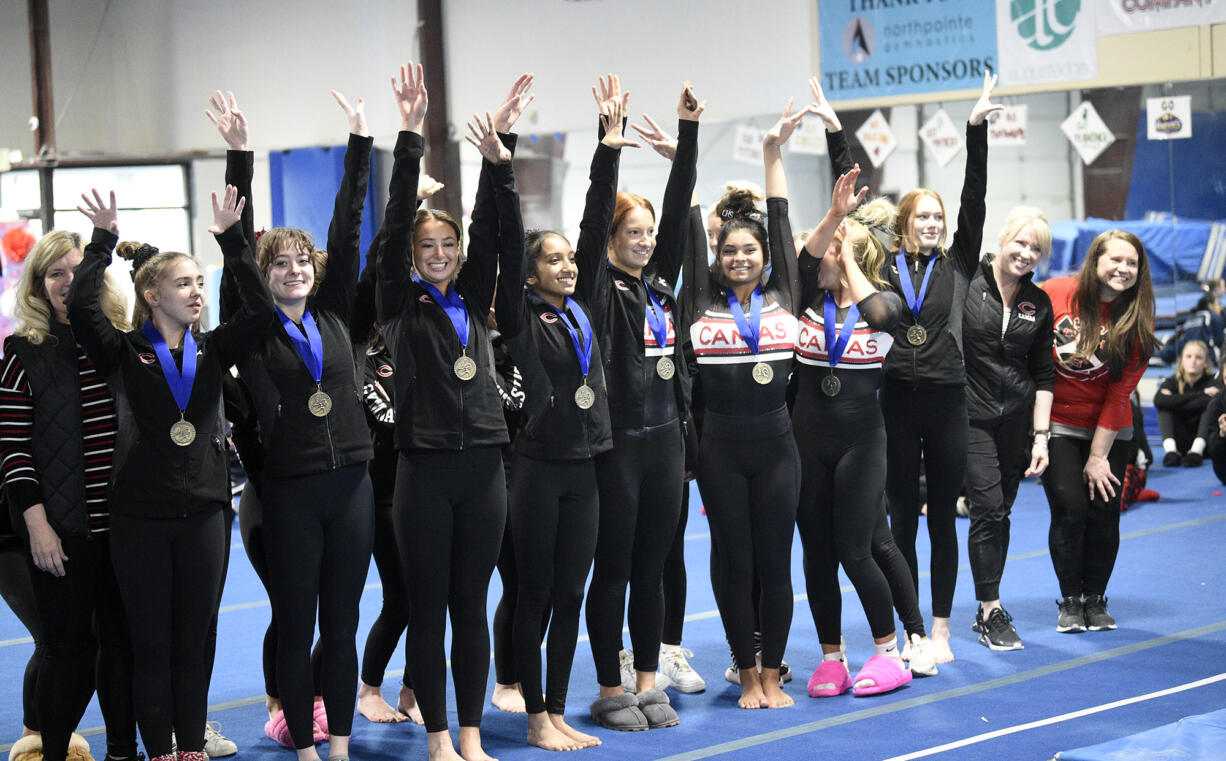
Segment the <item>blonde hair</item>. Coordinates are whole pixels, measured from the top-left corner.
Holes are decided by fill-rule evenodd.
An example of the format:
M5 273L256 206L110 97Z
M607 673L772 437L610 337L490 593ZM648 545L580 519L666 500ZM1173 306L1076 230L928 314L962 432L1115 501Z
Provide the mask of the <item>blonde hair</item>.
M887 288L888 283L882 278L881 274L887 255L884 247L875 235L864 225L858 221L849 217L844 222L840 231L835 233L834 240L839 246L849 245L857 265L873 286L879 289Z
M316 247L314 237L307 231L290 227L278 227L267 231L260 235L256 244L256 261L261 273L267 278L268 271L276 257L286 248L295 248L308 254L311 263L314 270L314 278L310 295L314 294L322 283L326 274L327 252Z
M51 324L54 319L53 309L45 290L44 279L48 270L58 261L70 253L82 251L82 238L79 234L63 231L52 231L39 240L27 257L15 293L15 314L18 320L18 326L13 332L36 346L42 343L50 333ZM99 302L103 312L111 323L119 330L127 330L128 326L125 315L127 306L125 297L107 272L104 276Z
M1202 377L1208 376L1212 378L1212 373L1208 372L1211 356L1208 345L1205 342L1198 339L1194 339L1186 342L1180 351L1180 356L1176 366L1175 375L1178 389L1178 393L1182 394L1192 383L1188 377L1182 363L1182 357L1189 347L1199 347L1206 360L1206 371L1202 373Z
M151 308L144 296L145 290L156 290L166 268L174 262L182 260L195 261L194 257L178 252L159 252L150 257L143 264L135 265L139 267L132 274L136 296L133 308L131 323L133 327L139 329L151 318ZM122 258L131 261L141 246L138 242L124 241L117 246L116 251ZM198 323L191 327L194 333L198 328Z
M1030 226L1039 245L1041 258L1049 255L1051 250L1052 235L1049 223L1042 211L1036 207L1022 205L1013 208L1009 213L1000 232L999 241L1001 247L1016 236L1026 227Z

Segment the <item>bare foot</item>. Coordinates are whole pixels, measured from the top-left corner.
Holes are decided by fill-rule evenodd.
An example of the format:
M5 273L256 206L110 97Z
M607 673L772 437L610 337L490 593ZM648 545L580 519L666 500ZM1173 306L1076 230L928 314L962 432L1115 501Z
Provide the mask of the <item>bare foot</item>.
M602 741L597 737L580 732L569 726L565 721L563 715L559 714L548 714L550 720L555 728L579 743L581 748L594 747L602 744Z
M577 741L562 732L554 726L546 712L528 714L528 726L526 739L528 744L550 751L569 751L583 748Z
M416 700L414 690L402 685L400 691L397 709L400 713L406 716L416 724L420 726L424 724L424 719L422 715L421 710Z
M492 705L505 712L514 713L526 713L525 702L520 684L506 685L497 682L491 698Z
M949 619L934 617L932 631L930 635L932 656L937 664L948 663L955 659L950 646L950 640Z
M481 745L480 731L478 727L461 727L459 736L460 754L464 761L498 761L485 753Z
M794 705L794 700L782 690L780 683L779 669L773 669L763 668L761 672L761 686L765 699L762 705L768 708L782 708Z
M738 707L745 709L757 709L767 707L767 703L760 676L756 668L740 669L742 695L738 701Z
M357 707L359 713L370 721L380 723L400 723L408 720L407 716L393 708L384 698L379 687L368 685L364 683L359 687Z
M457 753L452 744L451 736L448 730L437 732L428 733L428 761L465 761L461 755Z
M275 718L282 710L282 706L278 698L266 697L266 708L270 720Z

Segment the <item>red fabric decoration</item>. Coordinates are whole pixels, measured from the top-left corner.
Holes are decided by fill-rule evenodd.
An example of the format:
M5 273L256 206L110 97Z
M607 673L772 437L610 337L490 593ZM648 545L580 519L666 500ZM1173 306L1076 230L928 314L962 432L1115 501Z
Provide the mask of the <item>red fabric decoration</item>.
M21 227L15 227L4 234L0 239L0 248L11 261L18 264L22 263L36 242L35 238L25 229Z

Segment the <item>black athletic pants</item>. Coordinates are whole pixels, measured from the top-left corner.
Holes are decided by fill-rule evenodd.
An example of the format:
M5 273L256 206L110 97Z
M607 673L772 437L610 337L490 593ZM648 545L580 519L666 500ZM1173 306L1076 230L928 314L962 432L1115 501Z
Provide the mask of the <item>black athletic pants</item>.
M821 419L821 402L801 393L795 401L793 421L801 465L801 489L796 519L803 547L806 588L815 627L820 616L820 601L829 595L830 584L837 590L840 562L857 592L875 640L893 635L895 628L889 584L872 555L872 537L879 516L885 472L885 430L879 418L857 429L831 425ZM839 644L836 638L823 644ZM825 595L818 590L825 586Z
M317 615L323 645L321 690L331 735L350 736L358 669L355 640L359 616L359 605L370 561L373 530L372 496L365 462L332 471L283 479L266 476L262 487L264 540L267 555L271 601L278 621L277 676L279 693L288 728L298 750L312 747L314 690L311 663L311 649Z
M40 628L27 556L30 554L19 537L9 536L0 541L0 595L35 641L35 646L24 671L22 695L23 715L23 727L39 732L40 724L37 717L36 694L38 667L42 652Z
M887 382L879 393L887 432L887 466L886 487L892 529L896 542L910 565L913 583L918 591L918 567L915 547L920 515L919 481L921 460L926 474L927 490L927 525L931 548L930 564L933 617L948 618L951 612L958 567L958 540L955 527L957 498L962 488L966 467L968 424L965 390L962 386L920 390L896 388Z
M408 648L412 681L428 732L447 731L445 629L449 611L452 627L451 663L460 727L480 727L489 668L490 646L486 605L489 582L498 557L506 515L507 491L499 447L477 447L460 451L418 450L401 452L398 463L394 521L409 593Z
M131 631L134 660L134 706L144 747L150 759L171 753L171 731L175 728L179 752L202 751L207 708L208 683L205 659L209 626L218 606L225 538L224 504L219 503L190 517L169 519L136 517L111 513L111 559Z
M65 575L60 578L36 568L27 551L26 556L40 622L42 658L38 670L36 698L45 760L62 761L66 758L70 736L79 722L96 689L108 732L108 750L134 758L136 750L135 722L132 687L133 673L131 639L110 556L107 532L86 537L61 537L62 549L70 560L64 562Z
M661 643L665 644L679 646L682 641L687 591L687 578L684 549L690 499L690 483L682 482L682 500L677 529L665 563L662 580L662 588L664 600L664 614Z
M1028 437L1031 421L1028 414L1019 414L1003 420L972 423L969 427L965 485L970 509L970 525L968 539L968 551L977 600L981 602L1000 600L999 586L1008 551L1010 535L1010 514L1022 476L1030 462L1032 440Z
M586 621L599 685L611 688L621 685L619 654L622 647L622 621L628 619L636 671L653 672L657 670L663 623L662 577L666 559L675 535L680 512L684 462L684 444L679 421L647 429L613 429L614 449L595 457L600 509L598 533L593 572L587 598ZM626 605L627 583L629 587L629 610Z
M1088 486L1083 478L1083 469L1090 453L1091 440L1054 435L1049 442L1050 463L1042 478L1050 509L1049 549L1062 596L1104 595L1113 569L1119 547L1120 497L1130 442L1116 440L1108 454L1110 470L1120 483L1114 485L1115 496L1108 501L1097 495L1091 500Z
M538 460L516 454L512 467L509 520L516 551L518 590L514 621L514 640L517 668L528 713L564 714L567 692L576 643L585 582L592 563L597 540L598 502L595 469L592 459L559 462ZM552 609L546 649L548 672L544 699L542 695L540 640L541 619Z
M783 407L759 417L727 416L708 411L705 420L697 476L709 523L720 548L716 598L725 630L740 670L755 668L753 597L753 569L757 567L762 589L761 609L762 667L779 669L787 642L794 604L790 572L792 543L800 488L800 460L787 410Z
M375 494L373 556L382 585L382 607L368 634L361 661L361 679L364 684L377 687L382 685L386 668L401 636L406 630L409 618L408 591L405 585L405 577L396 540L393 518L393 494ZM407 665L409 654L406 641L405 654L405 667L402 683L407 688L412 684Z
M1161 440L1174 439L1177 452L1182 455L1188 452L1194 440L1199 434L1200 423L1203 410L1193 412L1159 409L1157 413L1157 418Z

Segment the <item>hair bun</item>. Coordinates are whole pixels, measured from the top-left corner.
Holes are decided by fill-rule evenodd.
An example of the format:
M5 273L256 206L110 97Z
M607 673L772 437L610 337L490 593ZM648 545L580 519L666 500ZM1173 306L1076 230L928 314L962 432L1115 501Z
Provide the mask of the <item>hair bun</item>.
M140 268L159 252L158 248L148 244L129 241L119 242L116 248L118 255L132 263L131 276L134 282Z

